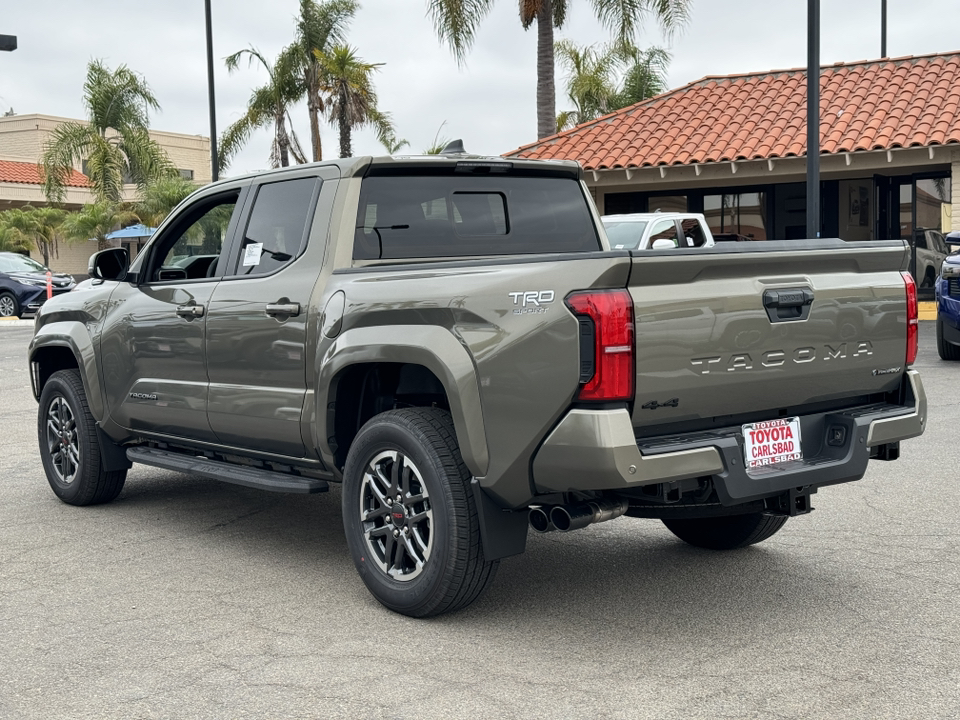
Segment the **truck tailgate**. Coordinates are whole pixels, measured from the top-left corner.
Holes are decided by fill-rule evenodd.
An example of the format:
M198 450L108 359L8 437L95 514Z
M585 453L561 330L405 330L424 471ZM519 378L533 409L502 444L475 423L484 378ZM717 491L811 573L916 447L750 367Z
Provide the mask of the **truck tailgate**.
M901 241L848 243L838 240L722 244L708 249L633 253L629 290L634 302L636 329L636 399L632 419L639 435L647 435L666 424L685 423L702 426L744 416L783 416L816 403L838 403L894 390L900 383L906 355L907 315L905 282L900 273L907 265L907 249Z

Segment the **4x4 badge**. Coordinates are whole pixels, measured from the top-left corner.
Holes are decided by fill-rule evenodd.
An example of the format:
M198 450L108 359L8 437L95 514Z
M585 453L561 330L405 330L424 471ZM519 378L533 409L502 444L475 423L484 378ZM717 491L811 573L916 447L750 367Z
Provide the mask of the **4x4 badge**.
M673 398L665 402L661 403L657 401L651 401L641 406L642 409L646 409L655 410L659 408L669 407L676 408L679 406L679 398Z

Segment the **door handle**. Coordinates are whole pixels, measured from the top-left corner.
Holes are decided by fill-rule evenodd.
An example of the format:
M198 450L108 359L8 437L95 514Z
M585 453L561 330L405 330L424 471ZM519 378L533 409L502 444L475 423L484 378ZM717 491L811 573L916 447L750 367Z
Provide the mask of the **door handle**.
M183 305L177 307L176 314L181 317L188 319L201 318L204 314L204 306L200 305Z
M300 311L300 303L273 303L266 305L265 310L266 314L273 317L280 316L285 316L294 317L299 315Z

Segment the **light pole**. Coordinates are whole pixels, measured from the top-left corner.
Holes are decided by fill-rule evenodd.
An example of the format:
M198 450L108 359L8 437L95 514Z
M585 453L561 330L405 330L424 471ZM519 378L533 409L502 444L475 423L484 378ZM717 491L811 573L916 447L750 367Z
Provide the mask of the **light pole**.
M213 52L211 6L211 0L205 0L206 43L207 61L210 133L210 138L212 173L213 182L218 181L218 163L217 136L215 106Z
M819 47L820 15L819 0L808 0L808 23L807 124L806 221L806 234L808 238L820 238L820 176L819 109L819 82L820 78Z
M0 51L4 51L11 52L17 49L17 36L11 35L0 35Z
M887 0L881 0L881 58L887 58Z

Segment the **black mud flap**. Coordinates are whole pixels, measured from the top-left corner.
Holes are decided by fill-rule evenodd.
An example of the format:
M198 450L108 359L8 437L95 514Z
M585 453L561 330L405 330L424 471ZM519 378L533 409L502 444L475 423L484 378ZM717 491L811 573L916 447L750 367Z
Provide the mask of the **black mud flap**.
M132 467L132 463L127 457L125 449L113 442L101 428L98 423L96 428L103 468L106 472L113 472L128 469Z
M521 554L525 551L528 525L528 514L524 511L517 512L502 509L492 501L480 486L478 481L475 477L471 482L477 509L485 560L490 561Z

